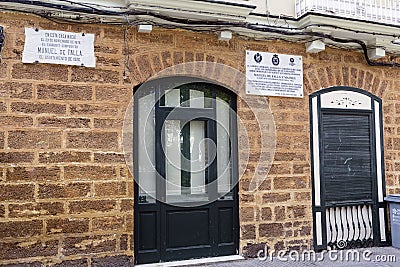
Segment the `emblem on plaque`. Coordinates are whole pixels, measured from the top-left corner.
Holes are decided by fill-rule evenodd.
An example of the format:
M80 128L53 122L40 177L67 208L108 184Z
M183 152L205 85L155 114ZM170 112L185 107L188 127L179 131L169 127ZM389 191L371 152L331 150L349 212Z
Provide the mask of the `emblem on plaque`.
M276 66L280 64L280 60L277 54L275 54L274 56L273 54L272 60L272 64Z
M256 53L254 56L254 58L255 62L260 63L262 61L262 57L260 53Z

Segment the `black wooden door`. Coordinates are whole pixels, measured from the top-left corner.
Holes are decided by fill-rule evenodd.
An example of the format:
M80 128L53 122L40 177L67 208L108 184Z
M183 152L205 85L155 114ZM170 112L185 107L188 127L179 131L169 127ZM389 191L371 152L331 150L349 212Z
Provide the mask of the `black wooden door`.
M228 140L219 132L218 114L221 104L217 101L202 100L205 95L212 99L217 100L219 95L230 108L234 101L234 96L225 93L221 94L217 91L222 89L213 85L202 83L190 83L190 85L167 87L169 95L165 94L165 83L154 86L155 105L154 112L154 161L156 173L153 198L140 190L140 183L135 185L135 263L149 263L237 254L238 240L238 209L237 188L234 184L235 168L236 162L233 156L235 149L235 145L227 147L226 153L231 156L227 163L230 173L229 182L231 186L227 190L221 183L219 171L222 161L226 160L226 155L219 156L224 143ZM231 130L235 128L235 119L230 117L228 112L229 119L225 122ZM236 137L232 130L229 145ZM193 96L197 96L196 100L192 102ZM138 120L141 112L137 110ZM140 99L136 102L140 107Z

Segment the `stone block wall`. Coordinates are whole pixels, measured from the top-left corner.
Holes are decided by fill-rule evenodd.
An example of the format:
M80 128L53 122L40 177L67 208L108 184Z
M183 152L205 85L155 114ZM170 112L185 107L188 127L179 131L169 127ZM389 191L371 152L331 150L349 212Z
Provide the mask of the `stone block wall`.
M306 249L312 246L311 178L310 169L308 94L325 87L341 85L359 87L382 98L384 109L384 127L387 193L400 193L400 128L398 124L400 117L400 71L396 69L367 66L361 53L340 49L329 48L318 54L306 54L304 45L278 41L251 41L237 37L228 42L218 41L215 34L155 28L151 34L137 33L135 27L127 28L118 26L58 24L38 17L18 14L2 13L1 25L5 27L6 41L0 66L0 211L0 264L30 263L30 266L52 265L59 266L106 266L111 262L118 262L120 266L128 266L134 257L133 248L133 178L125 163L122 147L122 125L125 111L132 97L132 88L164 69L180 63L195 61L206 61L224 64L245 72L245 50L252 50L301 55L304 63L304 98L250 97L255 102L261 99L268 102L274 118L276 130L276 150L271 169L266 167L257 170L258 174L268 176L256 192L248 192L248 178L254 174L258 162L265 152L260 150L260 136L249 108L239 98L237 111L249 131L250 161L240 182L240 250L247 255L254 255L263 244L275 249ZM24 27L94 33L97 68L89 68L44 64L21 64L24 41ZM219 79L227 79L222 72ZM205 70L192 70L200 73Z
M93 69L49 64L21 64L21 58L24 42L24 27L77 31L82 29L81 25L63 25L50 22L36 17L2 13L1 24L5 27L6 39L0 71L0 147L0 164L1 168L0 187L0 264L31 262L31 266L52 265L75 266L102 266L111 259L123 266L129 263L133 254L133 179L126 166L121 146L122 124L126 108L132 96L132 85L124 83L122 76L123 64L121 41L109 36L104 29L94 26L84 27L86 32L96 34L96 45L97 67Z

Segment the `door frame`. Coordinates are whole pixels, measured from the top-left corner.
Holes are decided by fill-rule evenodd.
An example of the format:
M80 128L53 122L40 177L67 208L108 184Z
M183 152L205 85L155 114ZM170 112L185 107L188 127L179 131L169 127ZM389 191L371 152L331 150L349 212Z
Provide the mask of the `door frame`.
M383 198L386 196L385 183L384 145L382 111L382 100L376 96L364 90L358 88L343 86L336 86L322 89L309 95L310 127L310 137L312 192L313 234L314 250L319 251L327 249L327 234L325 192L325 183L322 172L323 163L322 150L322 116L323 112L332 112L346 114L369 114L370 118L371 140L370 139L372 167L375 167L372 174L373 202L372 216L373 224L374 246L386 246L390 244L388 231L387 208Z
M233 204L233 230L235 254L239 254L239 208L238 185L238 146L237 125L236 118L231 117L230 122L232 127L230 134L232 142L231 145L232 150L231 165L231 175L232 183L237 184L232 188ZM167 77L151 80L143 84L140 84L134 87L134 94L139 90L145 90L142 86L145 88L154 86L156 87L163 83L179 83L183 84L188 83L204 83L216 87L212 92L221 91L231 95L230 107L236 112L237 108L236 98L236 94L230 90L220 85L214 81L210 81L196 77L176 76L174 77ZM157 249L152 251L148 251L147 255L141 255L140 263L151 263L154 258L162 259L166 257L166 261L172 260L163 251L161 247L163 237L161 234L166 225L161 225L163 213L166 207L173 208L173 206L160 202L156 199L157 213L162 215L157 217L157 242ZM139 187L135 180L134 185L134 250L135 264L138 264L139 246L140 235L139 230L139 224L137 220L140 211L146 211L146 205L140 205L138 200L139 196ZM133 149L133 153L134 159L138 157L138 128L137 130L138 112L136 109L139 97L134 97L134 112L133 135L134 142ZM165 184L164 179L161 175L156 175L156 193L158 197L160 193L165 193L165 188L160 185ZM218 208L223 208L227 205L226 202L217 200L207 205L200 206L206 208L210 205L214 205L215 207L213 212L216 213ZM161 137L156 135L155 142L156 152L160 149L161 143ZM165 117L164 114L155 118L155 134L157 131L157 126L161 117ZM139 173L138 169L134 160L134 177L138 177ZM206 256L218 256L214 252ZM224 248L221 249L223 255L233 255L231 254L223 254ZM213 92L213 99L217 98ZM156 165L161 164L157 160ZM156 89L156 93L161 89ZM215 112L215 106L212 111ZM160 165L155 167L159 169ZM217 164L215 162L211 164ZM193 257L199 257L195 255Z

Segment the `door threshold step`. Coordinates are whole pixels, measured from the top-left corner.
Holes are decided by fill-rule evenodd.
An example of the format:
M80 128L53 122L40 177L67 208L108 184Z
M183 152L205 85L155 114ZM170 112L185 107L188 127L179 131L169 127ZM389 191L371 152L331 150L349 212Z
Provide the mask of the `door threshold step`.
M239 255L233 255L229 256L213 257L206 258L196 259L177 261L160 263L144 264L135 265L135 266L140 267L164 267L181 266L194 265L210 263L224 262L240 260L244 260L244 257L243 257Z

